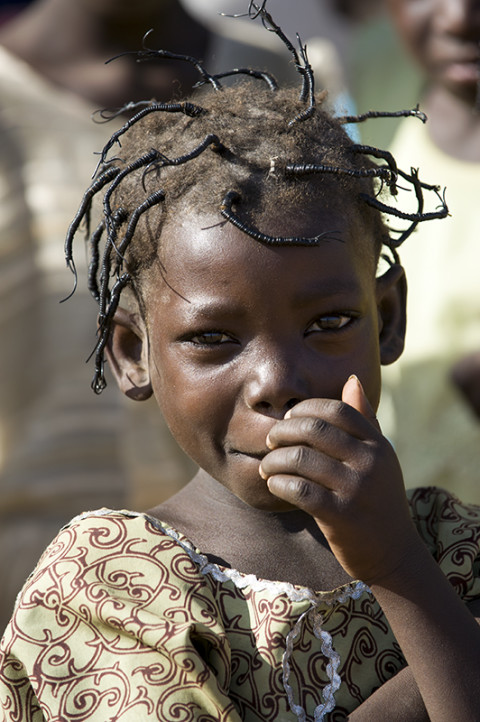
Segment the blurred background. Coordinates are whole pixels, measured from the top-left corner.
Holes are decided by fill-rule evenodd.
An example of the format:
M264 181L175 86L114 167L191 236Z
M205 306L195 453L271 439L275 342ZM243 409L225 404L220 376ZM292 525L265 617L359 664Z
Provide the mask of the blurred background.
M92 122L95 109L120 106L126 101L155 97L160 101L180 97L195 81L187 64L134 64L129 57L105 66L105 60L124 50L139 49L144 32L154 27L148 45L196 55L214 71L249 65L271 69L282 82L298 82L287 52L277 38L249 20L220 17L219 12L234 14L247 9L244 0L61 0L0 1L0 339L0 575L0 630L7 622L17 592L45 546L64 523L81 511L102 506L143 510L160 503L190 479L195 469L175 444L152 401L139 404L122 398L112 381L100 399L90 389L91 367L85 363L95 343L96 307L81 281L75 297L64 305L58 302L71 292L73 280L62 259L65 232L96 165L95 151L99 151L121 120L106 125ZM457 359L480 348L480 291L470 280L451 292L460 294L450 325L456 329L455 341L446 336L444 344L409 344L402 364L385 372L385 393L380 412L382 427L400 453L407 487L433 483L451 489L469 502L480 503L479 465L480 453L478 420L450 379L449 370ZM428 74L399 33L398 18L391 9L402 0L299 0L269 0L268 9L290 38L299 32L316 73L318 87L329 88L329 103L339 114L415 107L428 88ZM422 228L411 240L415 303L442 296L452 309L446 290L450 255L435 269L436 246L417 256ZM420 122L379 119L356 125L351 131L360 142L392 149L404 124ZM447 185L451 159L443 152L439 177L421 176L426 181ZM471 243L465 254L458 250L458 272L479 258ZM406 141L405 170L418 161L417 141ZM467 163L478 196L480 157ZM421 317L415 336L418 340L429 320ZM79 269L84 278L86 262L77 251ZM464 233L478 236L478 224Z

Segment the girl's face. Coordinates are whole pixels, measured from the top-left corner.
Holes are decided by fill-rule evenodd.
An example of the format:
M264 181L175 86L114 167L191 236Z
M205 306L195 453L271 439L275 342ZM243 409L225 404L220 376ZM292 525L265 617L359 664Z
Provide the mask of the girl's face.
M471 104L475 102L477 85L479 81L480 61L480 0L388 0L393 18L400 33L410 50L424 68L432 82L446 87L451 93L462 98Z
M281 510L287 505L272 495L257 470L266 451L266 436L275 422L300 400L315 397L340 399L343 385L353 372L359 377L374 409L378 405L380 389L380 333L382 324L373 258L360 259L360 228L338 213L316 213L294 222L279 215L273 228L270 224L268 232L309 237L326 230L338 233L316 247L265 247L227 223L189 217L178 226L163 229L160 271L149 278L146 306L150 383L171 431L186 453L205 471L249 505L264 509Z

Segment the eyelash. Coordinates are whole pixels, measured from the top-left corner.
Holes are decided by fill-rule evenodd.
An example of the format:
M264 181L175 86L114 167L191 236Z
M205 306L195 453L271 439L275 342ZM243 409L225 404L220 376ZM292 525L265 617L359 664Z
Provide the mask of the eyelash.
M185 339L188 342L200 347L217 347L227 342L235 342L235 339L229 334L223 331L212 330L208 331L196 332L188 335ZM198 339L205 339L209 336L210 341L205 340L201 341ZM215 337L221 337L216 340L212 340ZM223 338L226 340L221 340Z
M333 319L336 321L342 319L341 325L328 327L309 332L307 328L307 334L311 333L320 332L330 332L341 331L348 326L359 317L357 315L350 312L344 312L342 313L336 313L326 314L313 321L308 328L311 328L314 324L319 324L327 319Z
M350 325L358 317L354 314L349 312L339 313L326 314L313 321L306 329L305 335L310 335L313 333L320 333L337 332L341 331ZM227 332L219 330L207 330L189 333L183 340L197 347L204 348L217 348L227 343L238 343L235 338ZM309 330L314 324L319 324L327 319L342 320L341 325Z

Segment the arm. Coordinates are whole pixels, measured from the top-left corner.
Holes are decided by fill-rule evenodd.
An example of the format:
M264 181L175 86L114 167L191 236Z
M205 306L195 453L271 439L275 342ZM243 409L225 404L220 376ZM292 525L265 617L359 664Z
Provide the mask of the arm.
M410 561L372 585L372 590L384 610L393 631L402 648L430 716L431 720L478 720L480 716L480 693L478 682L480 675L480 630L468 607L464 604L423 545L418 545L412 552L412 557Z
M381 433L358 380L350 379L344 387L343 402L328 400L310 400L299 403L270 432L268 444L274 450L262 460L261 471L273 493L308 512L314 517L338 560L349 574L368 583L380 604L401 647L430 719L435 722L480 719L480 693L478 686L480 671L480 630L473 616L439 568L418 534L411 519L398 461L391 446ZM385 711L385 689L377 704Z
M427 712L410 667L406 667L390 679L348 717L349 722L384 722L386 709L388 709L389 717L389 722L429 722L430 718ZM467 605L471 614L476 618L476 622L480 625L480 599Z
M406 667L377 690L354 711L348 717L348 722L385 722L385 710L388 710L388 722L429 722L429 717L410 668Z

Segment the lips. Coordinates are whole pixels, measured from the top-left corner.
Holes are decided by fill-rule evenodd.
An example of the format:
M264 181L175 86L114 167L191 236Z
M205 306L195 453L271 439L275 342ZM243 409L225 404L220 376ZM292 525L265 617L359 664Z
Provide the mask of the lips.
M237 456L245 456L256 460L261 461L270 450L266 449L258 452L243 451L236 449L230 449L229 452L232 455Z
M478 82L480 75L480 65L477 59L476 61L456 61L447 64L445 68L445 74L450 80L461 83L470 82Z
M437 68L446 71L453 69L458 70L463 68L465 72L478 72L480 65L480 48L477 43L463 42L455 42L437 43L431 47L431 52L432 58L436 56L436 62Z

